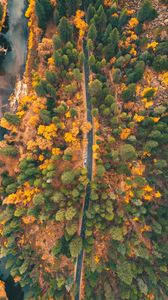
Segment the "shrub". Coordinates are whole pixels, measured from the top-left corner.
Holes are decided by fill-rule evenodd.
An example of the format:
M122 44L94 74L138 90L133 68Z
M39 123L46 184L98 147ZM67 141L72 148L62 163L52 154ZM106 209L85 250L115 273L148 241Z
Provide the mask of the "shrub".
M147 88L143 93L143 97L149 99L153 97L155 93L155 88Z
M137 16L138 20L142 23L146 21L150 21L156 18L157 17L157 13L155 9L153 8L152 3L150 0L145 0L142 4Z

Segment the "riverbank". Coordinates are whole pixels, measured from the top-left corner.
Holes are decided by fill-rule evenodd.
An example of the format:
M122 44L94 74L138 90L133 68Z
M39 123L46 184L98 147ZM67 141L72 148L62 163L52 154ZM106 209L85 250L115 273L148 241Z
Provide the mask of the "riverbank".
M6 19L7 11L8 0L1 0L0 2L1 2L3 9L3 13L2 20L0 22L0 32L1 32L4 25Z

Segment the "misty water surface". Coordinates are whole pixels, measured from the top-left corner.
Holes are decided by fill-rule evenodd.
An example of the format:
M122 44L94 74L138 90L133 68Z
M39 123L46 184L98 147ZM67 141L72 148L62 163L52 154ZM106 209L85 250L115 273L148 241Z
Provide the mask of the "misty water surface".
M8 32L4 35L10 44L12 51L8 52L0 68L0 106L4 105L8 103L8 99L14 88L17 78L23 73L26 60L27 44L27 21L24 16L26 4L26 0L8 0L9 29Z

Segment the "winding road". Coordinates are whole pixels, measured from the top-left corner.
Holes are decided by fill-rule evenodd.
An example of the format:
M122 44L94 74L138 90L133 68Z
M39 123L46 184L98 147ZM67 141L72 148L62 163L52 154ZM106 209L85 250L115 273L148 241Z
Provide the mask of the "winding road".
M86 188L86 192L84 205L83 210L82 222L80 235L82 239L83 245L85 240L86 222L86 211L88 210L89 206L90 197L91 189L90 183L92 178L92 161L93 155L92 151L93 139L93 130L91 130L87 135L88 144L87 147L87 154L86 163L88 178L89 182ZM90 69L89 71L88 56L89 56L86 41L85 39L83 43L84 63L84 75L85 93L86 97L87 115L87 121L91 123L93 126L92 121L92 116L91 112L92 106L89 97L88 86ZM83 248L77 259L76 272L76 276L75 281L77 285L77 293L75 299L75 300L79 300L80 298L80 291L82 275L82 269L83 263L84 251Z

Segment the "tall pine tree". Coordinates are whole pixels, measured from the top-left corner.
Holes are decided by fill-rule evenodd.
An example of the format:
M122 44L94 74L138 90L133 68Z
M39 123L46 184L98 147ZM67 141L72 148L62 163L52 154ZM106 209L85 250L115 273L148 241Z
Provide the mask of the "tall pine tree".
M71 40L72 39L73 29L72 25L71 25L66 17L62 17L59 23L58 29L60 34L61 40L65 43Z

